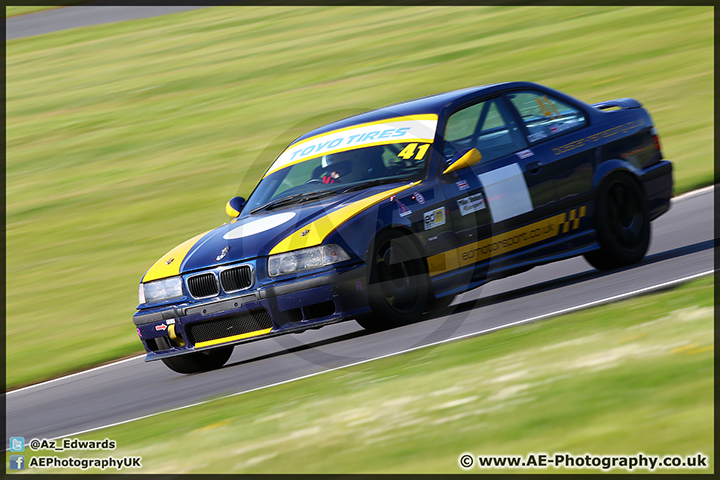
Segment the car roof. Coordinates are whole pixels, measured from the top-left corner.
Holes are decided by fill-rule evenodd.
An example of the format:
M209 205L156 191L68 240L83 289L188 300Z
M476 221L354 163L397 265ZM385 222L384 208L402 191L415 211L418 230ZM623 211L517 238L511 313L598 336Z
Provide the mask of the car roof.
M439 116L445 108L455 104L459 104L477 96L503 90L517 88L546 88L531 82L505 82L501 83L484 85L465 88L427 96L387 106L349 117L320 127L308 132L294 140L291 145L299 141L335 130L361 124L380 121L385 119L411 115L426 114L435 114Z

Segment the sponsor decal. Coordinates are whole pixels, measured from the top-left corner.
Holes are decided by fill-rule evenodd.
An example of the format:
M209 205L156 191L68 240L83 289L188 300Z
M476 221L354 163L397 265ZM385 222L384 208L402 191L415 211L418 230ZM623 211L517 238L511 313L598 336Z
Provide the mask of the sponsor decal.
M463 180L456 182L458 189L462 191L467 189L469 188L469 184L466 180Z
M166 322L167 325L171 325L175 324L175 319L167 319Z
M431 276L439 274L499 256L551 238L575 229L579 228L581 218L586 216L586 205L579 208L503 233L444 252L428 257L428 268Z
M270 230L288 222L296 216L296 212L284 212L278 214L266 216L260 218L254 219L250 217L243 220L240 225L235 225L235 228L223 235L223 239L229 240L246 237Z
M301 232L301 236L304 237L309 233L310 233L310 229L306 229Z
M169 265L174 261L174 257L173 259L172 257L168 259L165 263L165 265Z
M168 328L167 325L163 324L159 324L161 325L156 325L155 328L156 331L164 331Z
M481 191L480 193L463 198L457 200L457 202L461 215L464 216L486 208L484 196Z
M228 247L227 245L216 258L216 261L220 261L221 260L226 256L230 249L229 245Z
M412 199L416 201L421 204L424 204L425 202L424 196L421 194L416 192L414 193L413 194Z
M400 200L396 200L397 206L398 204L399 216L401 217L405 217L411 214L413 212L403 204Z
M534 156L534 152L532 152L532 150L527 149L516 153L517 156L521 159L530 158L528 157Z
M337 130L303 140L290 146L280 155L267 172L266 176L274 172L290 165L323 155L331 154L368 146L412 142L419 142L432 143L437 124L437 116L433 114L427 114L393 118Z
M599 140L615 136L619 134L624 134L637 127L644 125L644 121L638 120L617 126L572 142L558 147L554 147L552 150L555 155L559 155L564 153L598 141Z
M532 143L533 142L538 141L547 137L547 134L543 132L537 132L527 136L528 141Z
M444 206L431 211L424 213L424 229L427 230L446 224L446 219L444 210Z
M136 328L138 336L141 338L142 338L142 336L141 332L139 328Z

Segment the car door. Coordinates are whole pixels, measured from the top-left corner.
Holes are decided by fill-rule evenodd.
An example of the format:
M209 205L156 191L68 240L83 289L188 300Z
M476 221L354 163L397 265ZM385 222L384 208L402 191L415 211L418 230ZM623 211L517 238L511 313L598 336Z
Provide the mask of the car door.
M442 175L448 199L452 199L449 216L458 231L463 234L464 241L457 252L457 265L460 270L472 265L472 282L483 281L492 261L497 261L506 253L521 248L521 244L498 244L492 240L520 225L550 214L555 197L551 177L548 171L537 167L537 157L531 149L507 103L501 96L481 101L460 109L449 117L445 133L444 155L451 158L468 148L475 148L481 153L481 160L470 167Z
M595 153L589 142L583 141L588 123L587 117L582 108L561 100L540 91L526 90L505 94L508 101L520 118L520 122L530 146L542 163L541 167L553 179L555 196L558 203L557 208L569 208L578 205L587 199L592 187L594 157Z

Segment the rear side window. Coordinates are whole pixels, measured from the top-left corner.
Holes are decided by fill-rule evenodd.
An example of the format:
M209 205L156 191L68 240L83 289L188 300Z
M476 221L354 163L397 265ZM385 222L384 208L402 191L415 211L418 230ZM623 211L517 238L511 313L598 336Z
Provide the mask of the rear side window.
M510 101L519 113L528 133L528 142L533 143L585 126L587 122L585 116L582 111L551 96L535 92L515 92L507 95Z

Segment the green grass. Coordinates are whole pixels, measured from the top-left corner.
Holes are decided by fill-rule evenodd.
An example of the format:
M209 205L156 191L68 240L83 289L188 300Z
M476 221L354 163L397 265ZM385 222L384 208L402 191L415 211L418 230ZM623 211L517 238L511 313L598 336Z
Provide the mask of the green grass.
M473 85L512 80L531 80L556 88L590 103L624 96L639 99L652 114L661 136L665 156L674 161L677 192L713 182L713 11L711 7L410 7L221 7L72 30L7 42L6 166L7 226L7 387L15 387L141 351L131 322L139 279L157 258L184 240L227 221L223 205L234 194L248 194L267 165L289 141L313 127L355 113L415 97Z
M432 347L201 405L81 435L82 439L118 441L112 456L142 456L143 469L138 473L417 473L462 472L457 463L460 453L479 455L526 455L532 452L607 455L708 455L710 468L695 473L714 472L714 372L713 277L706 277L664 292L652 294L486 335ZM97 452L72 452L73 457L103 457ZM241 375L253 365L226 367ZM527 472L557 473L553 468ZM600 473L599 469L575 471L579 473ZM501 470L513 474L524 470Z
M52 6L6 6L6 18L9 17L27 14L52 9L58 7Z

